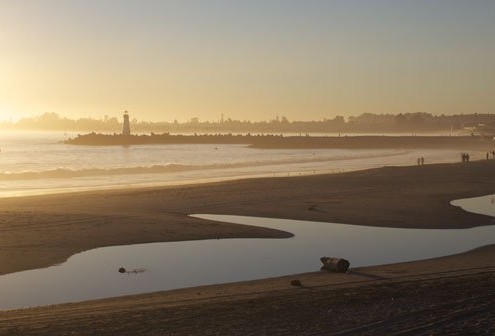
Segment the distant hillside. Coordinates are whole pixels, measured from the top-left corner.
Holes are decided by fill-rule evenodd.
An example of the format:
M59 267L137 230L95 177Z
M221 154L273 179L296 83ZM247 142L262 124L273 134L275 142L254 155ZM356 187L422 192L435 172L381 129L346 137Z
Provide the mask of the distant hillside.
M132 132L137 133L213 133L236 133L251 134L269 133L288 134L323 133L343 134L356 133L400 133L415 134L433 132L442 132L446 134L478 134L493 135L495 131L495 114L444 115L435 116L428 113L419 112L402 114L373 114L367 113L357 116L345 118L340 116L330 119L325 119L318 121L290 121L285 117L280 117L267 121L232 120L228 118L217 121L201 121L197 118L192 118L186 122L155 122L139 121L133 117L130 122ZM37 117L21 119L17 122L0 122L0 128L9 129L62 131L119 133L123 130L121 120L115 117L106 117L102 119L84 118L75 120L62 117L55 113L46 113Z

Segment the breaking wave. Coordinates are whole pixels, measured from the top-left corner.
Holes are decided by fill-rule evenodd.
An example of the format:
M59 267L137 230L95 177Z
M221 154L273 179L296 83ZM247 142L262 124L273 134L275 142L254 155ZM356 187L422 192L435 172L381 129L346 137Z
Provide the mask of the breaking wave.
M67 168L60 168L43 171L0 172L0 180L19 180L42 179L59 179L98 176L132 175L141 174L161 174L195 170L222 169L231 169L247 167L276 166L317 162L325 162L368 159L395 156L407 154L410 151L400 151L391 153L390 152L348 156L319 157L302 159L291 159L277 160L257 161L234 163L225 163L202 165L194 165L170 163L170 164L146 166L126 167L98 168L73 169Z

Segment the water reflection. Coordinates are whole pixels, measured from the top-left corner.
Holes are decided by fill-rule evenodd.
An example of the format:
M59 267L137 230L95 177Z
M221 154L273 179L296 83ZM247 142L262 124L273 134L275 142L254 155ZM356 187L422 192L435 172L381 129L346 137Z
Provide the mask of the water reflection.
M455 200L451 202L452 205L460 207L465 210L469 212L481 214L493 217L495 217L495 195L487 195L485 196L477 197L458 200Z
M401 262L435 257L457 253L495 242L495 226L490 226L459 230L432 230L384 228L304 221L217 215L195 215L200 218L281 229L294 233L296 237L285 239L230 239L146 244L100 248L74 255L64 264L43 269L15 273L0 277L0 308L22 307L84 300L164 290L277 276L319 270L319 257L324 255L344 257L351 261L351 267ZM453 204L466 210L495 216L495 208L492 195L479 198L454 201ZM122 265L127 269L147 269L142 273L121 274L117 271Z

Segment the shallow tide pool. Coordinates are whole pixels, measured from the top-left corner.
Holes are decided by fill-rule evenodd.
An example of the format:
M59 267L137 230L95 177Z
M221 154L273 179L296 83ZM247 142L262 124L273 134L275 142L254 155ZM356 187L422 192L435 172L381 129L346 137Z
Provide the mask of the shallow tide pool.
M462 252L495 242L495 225L467 229L447 230L404 229L386 228L330 223L236 216L210 215L194 215L200 218L279 229L293 233L295 237L283 239L229 239L157 243L99 248L74 255L63 264L42 269L26 271L0 276L0 309L16 308L86 300L220 283L248 280L319 270L321 256L337 256L347 258L353 267L402 262L443 256ZM453 206L459 206L468 211L495 217L495 195L452 201ZM135 273L120 274L118 268L124 266L128 271L139 270Z

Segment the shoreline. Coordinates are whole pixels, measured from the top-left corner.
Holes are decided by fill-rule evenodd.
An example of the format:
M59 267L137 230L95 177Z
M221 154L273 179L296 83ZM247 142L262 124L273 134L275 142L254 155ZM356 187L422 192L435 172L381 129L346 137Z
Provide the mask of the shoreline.
M472 214L449 204L453 200L495 193L495 181L491 178L495 165L495 159L468 163L437 164L421 166L387 167L336 174L249 179L173 187L153 187L137 189L58 194L0 199L1 228L4 233L0 238L3 252L0 256L0 275L25 270L45 267L63 262L73 254L98 247L158 242L222 238L284 238L291 234L271 229L207 221L187 216L194 213L201 213L294 219L399 228L463 228L492 224L492 219L487 216Z
M328 273L323 271L290 275L281 277L197 287L56 305L0 311L0 335L68 335L86 333L102 335L146 335L155 334L184 335L254 335L266 333L276 335L350 334L354 335L381 334L393 331L411 332L426 331L452 335L477 334L488 335L495 331L492 321L495 301L493 275L495 271L495 244L454 255L418 261L367 267L352 268L345 274ZM291 281L298 279L302 285L298 287L291 285Z
M1 230L0 274L4 274L56 264L78 252L98 247L156 242L220 238L281 238L290 236L287 232L257 227L207 221L187 216L192 213L228 214L345 223L370 226L449 229L493 225L493 218L469 213L449 204L452 200L495 193L495 182L492 177L495 166L495 160L461 163L379 168L336 174L250 179L175 187L154 187L141 189L104 191L0 199ZM350 269L348 275L317 272L243 282L192 288L89 301L0 312L0 335L44 335L89 332L104 335L121 334L138 335L169 332L173 334L244 334L253 329L252 335L272 330L268 334L291 335L300 326L330 322L320 314L329 310L356 312L361 311L367 322L354 318L341 325L329 324L320 326L325 333L360 328L369 331L381 320L391 328L412 327L416 322L404 323L404 312L423 306L426 312L433 304L436 312L447 307L477 317L475 326L490 320L494 309L481 306L473 313L465 303L472 297L495 306L495 298L489 295L495 268L495 244L461 254L412 262ZM302 287L290 286L290 280L296 278L302 282ZM402 303L390 307L390 297ZM283 330L273 329L279 325Z
M407 156L415 150L406 150L353 157L308 159L279 161L272 163L268 161L260 164L246 163L226 165L213 164L205 166L194 166L168 165L148 167L133 167L117 169L117 173L108 172L104 169L95 169L88 172L84 169L80 171L67 169L59 171L54 176L50 175L57 170L36 173L32 172L14 174L12 181L5 179L5 183L19 181L20 185L12 184L13 191L0 191L0 198L39 196L43 195L122 190L134 190L148 188L179 187L189 185L205 184L248 179L310 175L321 175L336 174L392 166L415 166L417 157L408 157L404 161L394 162L393 157ZM82 178L101 178L106 176L112 180L106 184L94 184L74 186L60 181ZM434 156L427 164L438 163L458 163L458 154L451 151L448 160L444 157L436 157L434 152L429 154ZM54 179L55 185L51 188L42 188L29 186L29 181L42 181L43 178ZM367 164L350 166L344 162L353 162L363 160L370 160ZM114 178L120 175L125 177L130 176L130 180L125 182L117 182ZM384 158L392 158L390 162L373 162L377 157ZM480 152L476 151L473 155L475 161L485 157ZM145 176L138 182L132 179L136 176ZM273 163L276 167L267 171L266 167L271 167ZM304 164L319 165L305 168ZM203 177L198 176L197 172L202 172ZM332 166L334 162L338 162L336 166ZM125 173L126 168L130 173ZM284 167L284 163L290 165ZM417 155L424 155L422 152ZM303 166L297 167L298 164Z

